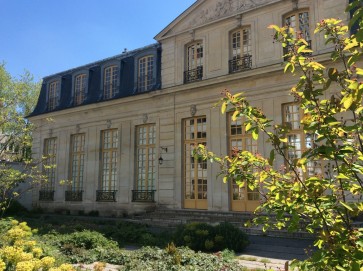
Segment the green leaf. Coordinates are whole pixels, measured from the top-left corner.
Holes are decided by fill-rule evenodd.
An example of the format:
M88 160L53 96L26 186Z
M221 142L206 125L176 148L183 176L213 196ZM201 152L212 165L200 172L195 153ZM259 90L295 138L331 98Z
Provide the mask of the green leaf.
M258 129L256 128L252 130L252 136L254 140L258 140Z
M350 206L345 203L341 201L339 201L345 208L351 211L353 211L353 210Z
M270 152L270 156L268 162L270 166L273 166L274 158L275 160L275 150L271 150Z

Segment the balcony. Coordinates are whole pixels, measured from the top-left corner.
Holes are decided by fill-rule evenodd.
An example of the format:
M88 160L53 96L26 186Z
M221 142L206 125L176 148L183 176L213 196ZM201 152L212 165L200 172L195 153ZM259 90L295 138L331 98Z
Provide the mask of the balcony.
M242 71L248 70L252 68L252 56L248 54L233 59L229 61L229 73L241 72Z
M65 191L65 201L71 201L75 202L78 201L82 201L82 197L83 191L81 190L77 190L73 191Z
M54 190L40 190L39 193L39 201L54 201Z
M203 74L203 66L199 66L195 69L189 70L184 72L184 83L188 83L196 81L202 80Z
M135 202L155 202L154 198L155 192L157 190L132 190L132 201Z
M155 77L154 79L153 73L149 73L142 76L138 77L137 84L137 93L141 93L149 91L153 88L156 82Z
M116 194L117 190L97 190L96 193L96 201L103 202L116 202Z

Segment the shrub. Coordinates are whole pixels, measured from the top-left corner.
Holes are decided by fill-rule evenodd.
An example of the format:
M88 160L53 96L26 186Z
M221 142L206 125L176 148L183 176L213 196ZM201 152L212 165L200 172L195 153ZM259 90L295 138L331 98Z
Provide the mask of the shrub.
M41 247L37 243L33 236L33 232L29 226L24 222L20 223L15 220L10 221L8 220L1 220L1 224L5 225L7 229L0 236L0 241L1 245L0 252L0 270L42 270L46 271L50 270L55 271L70 271L74 270L72 266L68 264L61 264L58 268L56 265L56 259L46 255ZM11 227L9 229L9 222L11 223Z
M97 261L106 261L111 263L115 263L117 255L120 251L117 242L108 239L100 233L93 231L86 230L81 232L76 232L59 236L54 236L53 240L53 244L56 244L61 252L65 255L70 262L75 263L82 262L89 263Z
M193 270L198 271L212 271L219 270L240 271L242 267L235 261L225 261L221 256L199 252L197 253L190 249L185 247L180 248L176 248L173 244L169 244L166 249L153 248L149 247L145 247L139 250L131 252L127 251L123 259L123 261L118 264L122 264L119 270L121 271L132 270L147 270L170 271L178 270L179 271Z
M222 223L216 226L213 226L206 223L199 223L195 222L179 226L174 235L174 239L175 243L179 246L187 246L192 249L196 251L217 251L222 250L227 248L236 252L240 252L244 250L248 243L247 235L231 224L227 223Z

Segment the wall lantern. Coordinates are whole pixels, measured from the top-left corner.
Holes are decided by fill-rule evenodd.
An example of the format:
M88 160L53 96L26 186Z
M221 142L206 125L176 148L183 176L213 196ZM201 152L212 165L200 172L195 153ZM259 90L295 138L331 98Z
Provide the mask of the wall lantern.
M159 165L162 165L164 160L163 161L162 154L163 150L166 154L168 150L167 147L160 147L161 151L160 152L160 156L158 160L159 161Z

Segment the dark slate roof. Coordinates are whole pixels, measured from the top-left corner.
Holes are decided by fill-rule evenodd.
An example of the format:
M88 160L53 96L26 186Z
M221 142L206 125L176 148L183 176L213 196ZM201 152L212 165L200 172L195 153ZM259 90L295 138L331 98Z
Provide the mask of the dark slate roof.
M151 54L155 54L155 62L156 74L155 83L149 91L152 91L161 88L161 45L157 43L130 51L81 66L51 75L44 77L43 82L37 104L33 112L27 117L30 117L74 107L73 92L73 75L81 71L88 71L88 88L86 97L84 101L80 106L104 101L102 89L101 85L102 67L108 63L116 63L120 66L119 73L120 82L118 91L114 97L108 100L116 99L139 94L137 90L137 80L135 72L136 68L135 63L138 58L144 55ZM60 80L61 86L59 104L54 110L49 111L47 107L47 85L54 80Z

